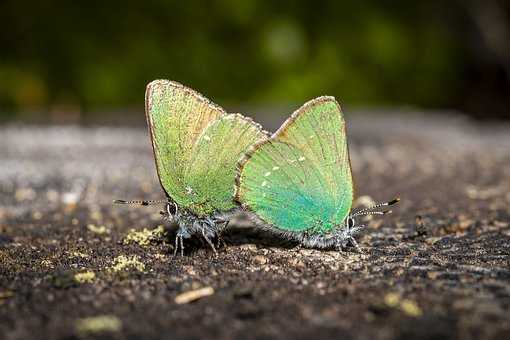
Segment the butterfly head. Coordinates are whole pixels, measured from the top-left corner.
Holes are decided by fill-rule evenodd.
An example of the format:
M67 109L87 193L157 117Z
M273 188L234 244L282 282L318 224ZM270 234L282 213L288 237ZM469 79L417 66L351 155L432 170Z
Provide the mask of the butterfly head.
M171 221L177 220L179 212L178 207L176 203L171 201L169 201L166 203L165 210L160 212L164 217L165 218Z
M347 219L346 226L349 230L350 229L354 228L356 224L354 217L350 216L349 215Z
M335 234L334 236L336 247L345 247L348 242L353 242L354 245L356 245L355 241L352 237L365 227L365 225L361 224L357 221L358 217L372 215L383 215L393 212L390 210L377 210L379 209L393 205L399 202L400 198L396 198L391 201L377 204L364 208L355 210L347 217L345 221Z
M335 234L334 232L334 237L336 241L336 245L340 247L344 247L349 238L355 235L362 229L366 226L360 223L360 221L357 221L356 216L349 215L343 223L337 228Z

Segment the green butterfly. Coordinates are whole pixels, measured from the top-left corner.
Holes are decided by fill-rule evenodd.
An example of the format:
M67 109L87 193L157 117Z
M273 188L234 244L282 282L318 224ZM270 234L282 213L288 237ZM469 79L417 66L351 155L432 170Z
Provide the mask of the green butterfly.
M356 224L355 217L372 214L382 215L390 211L373 211L379 208L395 204L398 199L356 211L351 211L353 200L353 183L344 120L339 104L333 97L320 97L306 103L293 114L272 137L255 144L239 163L236 181L236 199L244 208L255 213L260 220L272 230L298 241L305 246L314 248L345 247L349 242L359 251L359 247L353 237L363 226Z
M156 80L147 85L145 101L147 119L160 183L167 197L166 208L162 213L166 218L178 224L177 236L175 242L175 253L180 246L183 255L183 239L188 238L195 234L201 235L216 253L211 238L217 237L222 228L226 227L229 218L238 207L233 198L237 163L247 149L256 142L266 138L267 134L258 124L239 114L227 114L224 110L193 90L179 83L167 80ZM120 204L136 203L144 205L162 203L158 201L126 201L116 200Z

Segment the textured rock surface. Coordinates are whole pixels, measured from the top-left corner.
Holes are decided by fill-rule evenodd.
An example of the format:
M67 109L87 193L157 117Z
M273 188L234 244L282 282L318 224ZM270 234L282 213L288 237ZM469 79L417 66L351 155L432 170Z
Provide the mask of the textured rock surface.
M510 338L510 126L476 126L464 120L407 114L382 116L364 115L348 119L351 154L359 204L389 199L398 194L403 199L392 215L369 221L369 226L358 239L364 253L307 250L252 229L245 217L239 216L226 236L218 258L199 240L188 242L185 257L172 258L172 230L164 237L147 237L146 242L123 242L131 230L155 229L161 223L157 207L112 207L113 198L162 199L145 128L5 127L0 129L0 339L93 337L99 334L116 338L197 338L205 336L234 339L249 338L330 338L334 335L346 338L386 339L395 338ZM179 294L202 288L209 292L192 302L179 305L174 300Z

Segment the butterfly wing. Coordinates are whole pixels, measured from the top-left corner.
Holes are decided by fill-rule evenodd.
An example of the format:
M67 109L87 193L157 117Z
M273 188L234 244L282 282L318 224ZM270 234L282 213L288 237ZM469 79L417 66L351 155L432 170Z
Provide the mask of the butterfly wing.
M233 185L235 177L235 166L242 153L263 135L259 126L239 115L227 115L224 110L193 90L176 82L165 80L157 80L148 84L146 92L146 115L151 136L159 180L166 194L180 206L200 216L211 214L214 210L223 211L233 207ZM227 144L231 147L221 148ZM238 141L234 145L230 141Z
M263 220L278 229L291 232L311 231L326 232L344 221L351 209L353 196L353 185L345 129L345 122L339 105L333 97L320 97L307 103L295 112L271 138L260 143L251 149L240 164L237 182L236 199L249 209L253 211Z
M210 214L215 211L227 211L237 206L233 199L237 163L247 149L257 142L267 137L265 133L261 130L260 126L249 119L238 114L229 114L218 119L207 127L201 134L192 150L192 155L185 176L187 198L192 209L198 215Z
M184 173L190 157L193 146L203 130L212 122L226 114L223 109L211 103L205 98L196 92L176 82L165 80L156 80L148 84L146 91L146 115L151 136L158 175L161 184L166 194L179 203L186 199L185 192L186 184L184 180Z

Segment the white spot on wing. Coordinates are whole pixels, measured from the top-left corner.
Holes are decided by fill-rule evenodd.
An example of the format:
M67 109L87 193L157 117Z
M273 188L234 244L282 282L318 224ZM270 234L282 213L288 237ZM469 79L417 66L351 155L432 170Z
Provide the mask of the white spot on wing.
M267 172L263 175L266 177L272 174L271 173L270 171Z

